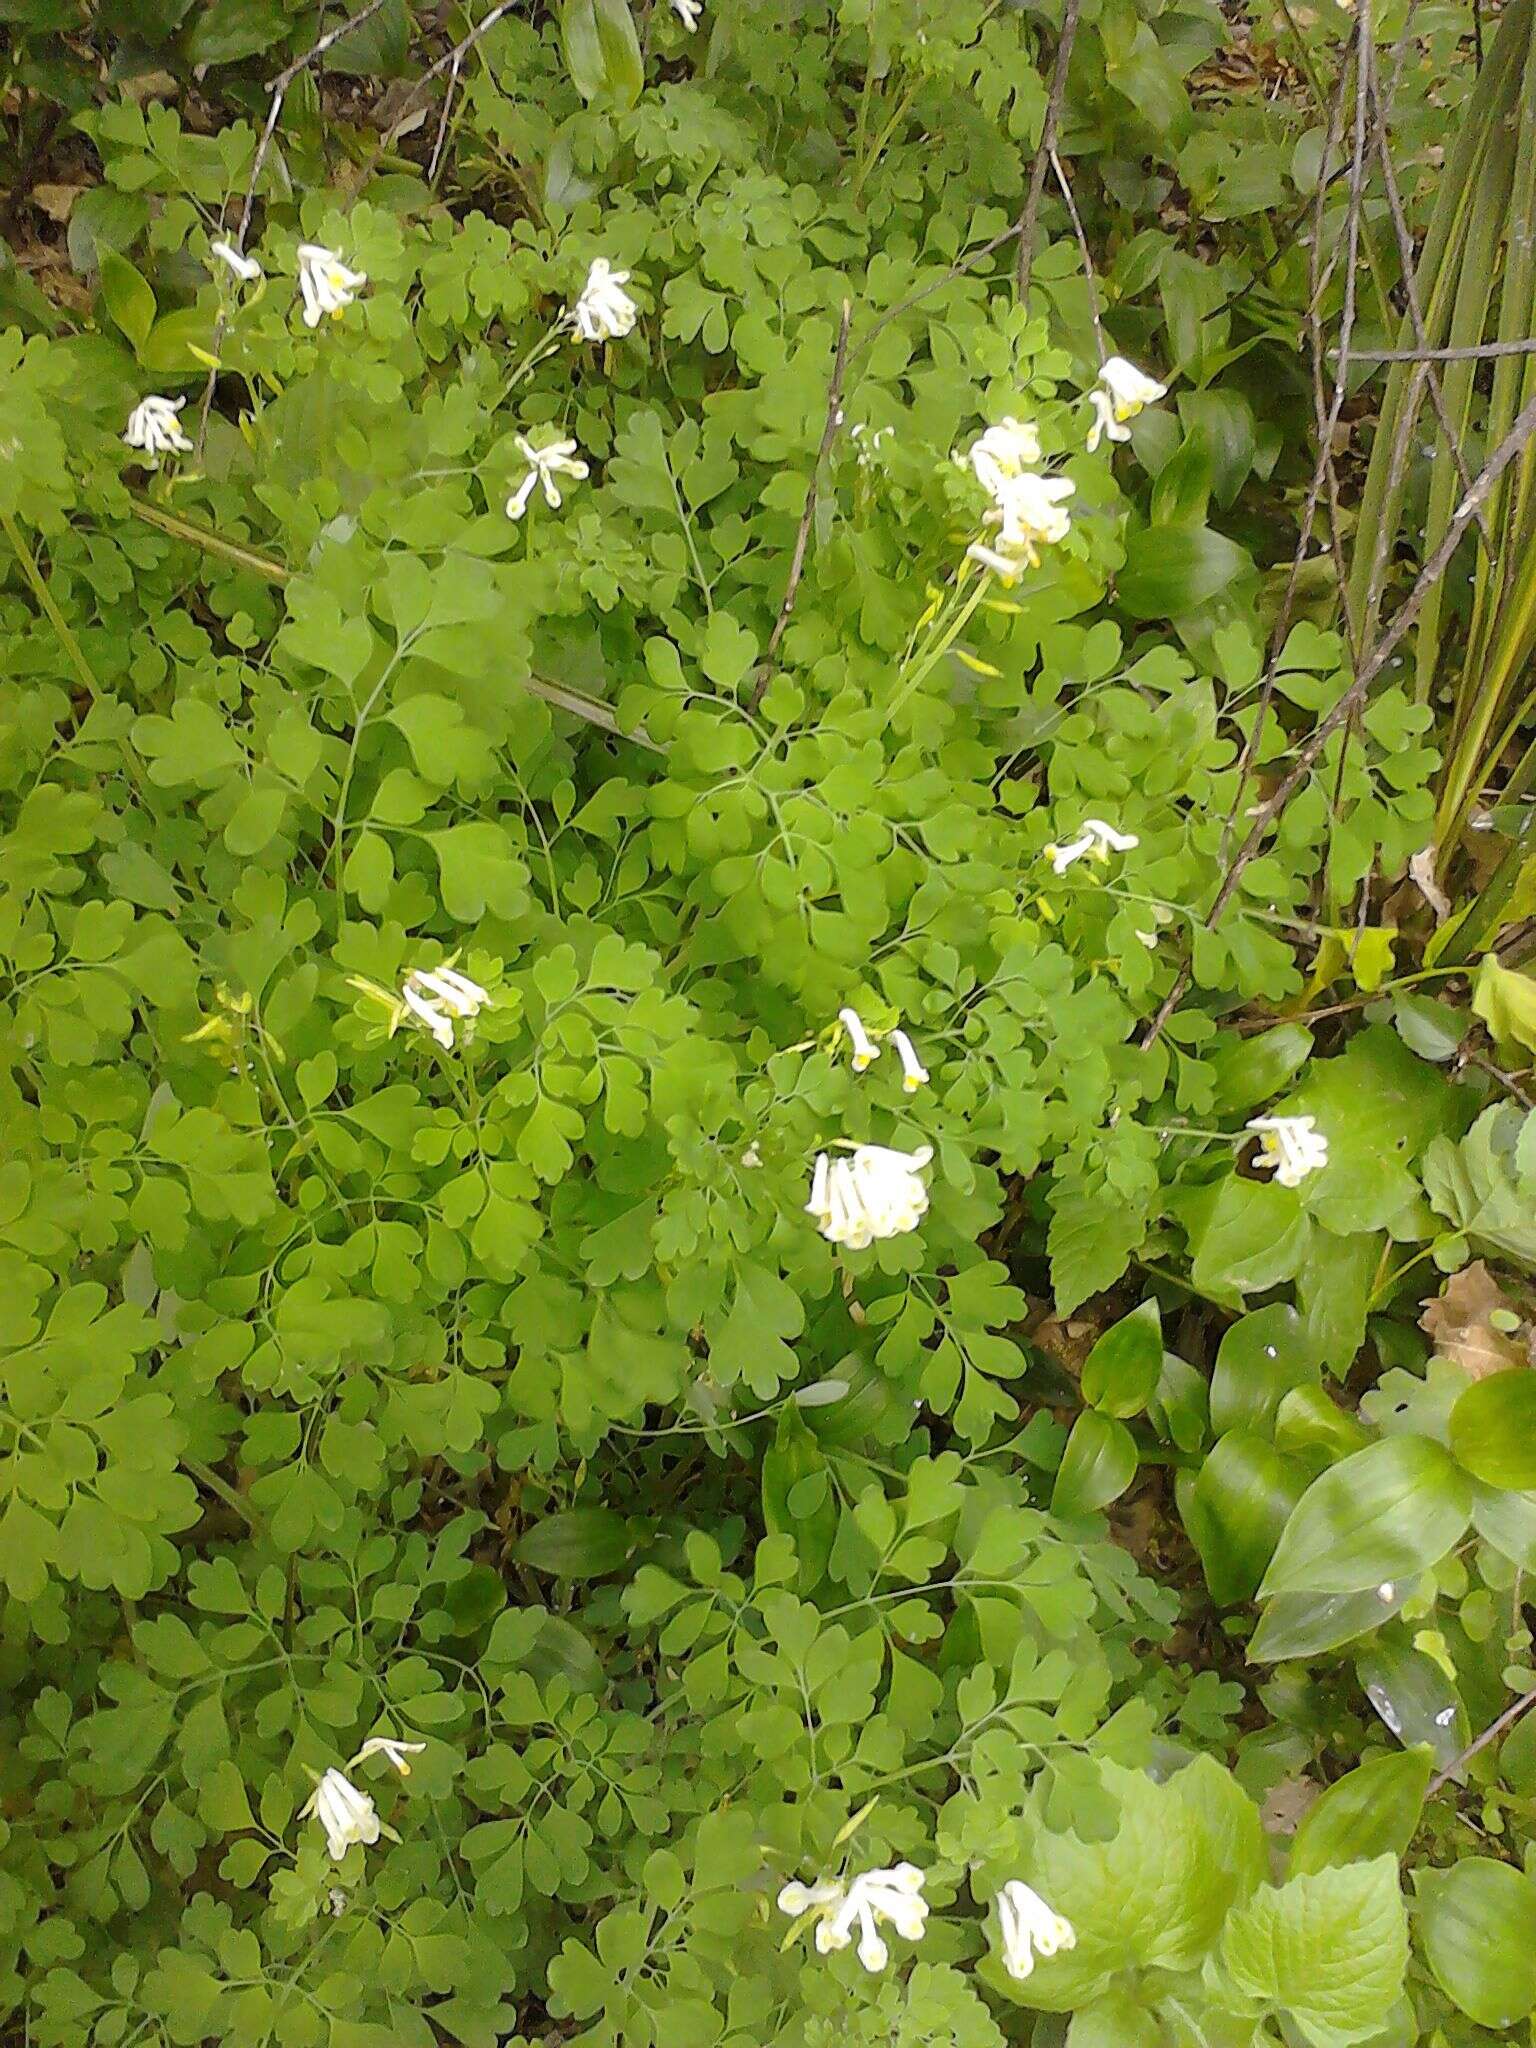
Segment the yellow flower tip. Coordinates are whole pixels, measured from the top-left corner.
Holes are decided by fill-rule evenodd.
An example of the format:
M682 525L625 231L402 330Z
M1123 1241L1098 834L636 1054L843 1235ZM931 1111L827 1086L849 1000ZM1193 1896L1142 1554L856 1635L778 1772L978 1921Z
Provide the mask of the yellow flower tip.
M872 1063L872 1057L868 1055L861 1055L855 1054L852 1060L852 1067L854 1072L859 1073L865 1072Z
M922 1084L915 1076L907 1076L903 1082L903 1090L907 1095L915 1094Z

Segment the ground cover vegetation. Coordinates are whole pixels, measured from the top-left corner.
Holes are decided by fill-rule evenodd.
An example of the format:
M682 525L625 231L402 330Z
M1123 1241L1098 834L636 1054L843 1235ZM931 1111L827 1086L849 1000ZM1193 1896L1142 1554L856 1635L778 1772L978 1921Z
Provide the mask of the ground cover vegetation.
M1536 1561L1536 872L1531 657L1536 634L1536 6L1186 0L521 0L500 4L0 0L0 1674L0 2015L16 2048L421 2048L584 2041L610 2048L1325 2048L1524 2037L1536 1996L1536 1693L1527 1597Z

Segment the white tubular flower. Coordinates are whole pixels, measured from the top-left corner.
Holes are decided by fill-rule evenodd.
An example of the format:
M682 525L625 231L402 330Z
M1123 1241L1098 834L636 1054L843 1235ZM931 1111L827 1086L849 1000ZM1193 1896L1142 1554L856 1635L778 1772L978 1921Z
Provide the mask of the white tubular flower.
M633 330L638 316L637 304L622 288L629 280L631 272L612 270L604 258L593 260L581 294L566 316L581 339L593 342L622 338Z
M1103 820L1090 819L1084 821L1078 838L1063 846L1049 845L1042 851L1050 859L1056 875L1063 874L1081 857L1088 853L1098 860L1107 860L1110 851L1123 852L1130 851L1139 845L1138 836L1120 831Z
M1071 480L1025 472L1015 476L998 476L994 494L995 504L987 522L998 527L995 546L981 540L967 549L969 557L1010 583L1027 568L1039 567L1040 547L1064 540L1072 525L1065 502L1076 490Z
M1020 1880L1006 1882L996 1899L1002 1939L1002 1959L1005 1970L1017 1981L1023 1982L1033 1971L1036 1954L1045 1959L1076 1946L1076 1935L1071 1923L1050 1908L1038 1893Z
M1124 442L1130 438L1127 422L1166 395L1167 387L1148 376L1125 358L1114 356L1106 361L1100 373L1099 385L1088 395L1096 417L1087 440L1088 452L1094 452L1105 435L1113 442Z
M817 1927L816 1946L823 1955L848 1947L855 1922L860 1929L856 1953L862 1966L871 1973L883 1970L889 1959L889 1950L878 1929L885 1922L904 1938L915 1942L924 1934L928 1908L921 1894L925 1874L909 1863L903 1863L888 1869L872 1871L853 1878L840 1902L825 1910Z
M407 974L401 990L401 998L407 1008L445 1051L454 1048L454 1021L472 1022L478 1012L491 999L485 989L448 965L432 970L413 970Z
M1027 564L1001 553L978 540L967 548L967 557L1011 584Z
M932 1160L932 1149L924 1146L909 1154L878 1146L858 1146L848 1158L831 1159L824 1153L817 1155L807 1212L816 1220L819 1232L831 1242L853 1250L863 1249L875 1241L901 1235L915 1228L927 1210L930 1194L920 1175Z
M341 1771L331 1767L324 1774L301 1812L301 1819L313 1815L325 1829L329 1851L334 1861L340 1862L354 1842L370 1845L379 1841L380 1825L372 1799L354 1786Z
M1295 1117L1262 1117L1251 1120L1245 1128L1260 1135L1261 1144L1254 1164L1273 1171L1275 1180L1280 1186L1295 1187L1310 1174L1326 1166L1328 1161L1328 1143L1325 1135L1317 1131L1314 1118L1310 1115Z
M326 314L338 320L367 281L367 274L352 271L341 260L337 253L320 245L302 244L297 248L298 283L304 309L303 316L306 325L314 329Z
M779 1910L792 1917L798 1917L811 1909L820 1909L842 1902L846 1889L840 1882L823 1880L810 1887L793 1880L781 1889L777 1901Z
M999 536L1003 552L1022 556L1032 567L1038 564L1038 547L1063 541L1072 524L1064 502L1074 494L1075 486L1069 479L1025 473L1004 480L996 499L1002 516Z
M687 31L692 32L697 29L703 11L702 0L671 0L671 4Z
M356 1755L350 1759L348 1768L353 1768L375 1755L383 1754L403 1779L411 1774L411 1766L406 1760L408 1756L423 1753L428 1745L421 1742L407 1742L396 1738L374 1737L368 1739Z
M852 1068L855 1073L862 1073L879 1057L881 1049L869 1036L857 1012L850 1007L845 1007L838 1012L838 1020L847 1033L852 1050Z
M904 1030L897 1028L889 1034L891 1043L897 1054L902 1068L904 1093L913 1094L931 1078L918 1058L911 1040Z
M243 254L229 242L224 240L216 240L210 243L210 255L225 265L240 282L253 282L263 275L262 266L257 259Z
M516 444L530 468L522 483L506 502L506 515L515 521L521 519L536 487L541 487L546 501L551 509L558 509L562 503L562 494L554 479L559 474L582 480L589 476L589 464L577 457L577 442L573 439L560 440L537 449L523 435L517 435Z
M131 411L122 439L127 446L143 453L147 459L146 467L158 467L160 457L167 453L185 454L193 452L193 443L182 433L178 416L186 401L185 397L174 399L162 396L148 396Z
M1042 460L1038 431L1032 422L1022 422L1008 415L1002 421L986 430L972 445L966 458L978 480L994 498L999 496L1003 484L1018 477Z

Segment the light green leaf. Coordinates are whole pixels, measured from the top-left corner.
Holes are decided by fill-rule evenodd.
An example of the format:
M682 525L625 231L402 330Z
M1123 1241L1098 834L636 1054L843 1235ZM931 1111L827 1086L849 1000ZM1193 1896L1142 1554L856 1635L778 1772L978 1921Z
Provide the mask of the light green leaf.
M1404 1855L1417 1828L1435 1758L1428 1748L1416 1747L1369 1759L1329 1787L1303 1817L1292 1843L1289 1874L1298 1876L1387 1854Z
M1204 1756L1160 1785L1141 1772L1106 1762L1099 1766L1104 1787L1118 1806L1119 1828L1105 1841L1035 1829L1029 1881L1074 1925L1077 1948L1041 1962L1023 1986L995 1978L1023 2003L1050 2010L1069 2010L1107 1992L1115 1975L1127 1969L1196 1969L1214 1942L1225 1913L1258 1884L1266 1854L1257 1810L1222 1766Z
M1307 1469L1249 1430L1232 1430L1222 1437L1192 1480L1182 1474L1177 1496L1188 1534L1198 1550L1212 1596L1223 1607L1252 1599L1288 1520L1308 1485Z
M108 313L137 351L141 349L155 322L157 308L154 290L134 266L124 257L110 249L101 251L100 274L103 300Z
M1141 1413L1156 1390L1161 1375L1163 1350L1160 1313L1156 1299L1151 1296L1099 1337L1082 1368L1081 1385L1084 1400L1105 1415L1122 1418Z
M1053 1514L1071 1517L1091 1513L1108 1505L1122 1494L1135 1476L1139 1460L1135 1443L1122 1423L1090 1409L1081 1413L1073 1425L1054 1484L1051 1505Z
M1261 1598L1283 1593L1348 1593L1408 1576L1438 1562L1464 1534L1471 1516L1471 1487L1446 1452L1428 1439L1391 1436L1354 1453L1315 1480L1293 1512L1260 1589Z
M1242 1427L1263 1434L1270 1432L1281 1400L1291 1388L1318 1380L1317 1364L1295 1308L1279 1302L1248 1313L1229 1327L1221 1339L1211 1380L1211 1425L1218 1433Z
M573 1508L548 1517L527 1531L514 1546L514 1555L523 1563L557 1577L575 1579L605 1576L624 1562L631 1549L631 1533L626 1518L607 1508Z
M1519 1367L1473 1382L1457 1401L1450 1418L1450 1440L1453 1453L1462 1467L1488 1486L1512 1492L1536 1489L1536 1371Z
M1380 2030L1402 1990L1408 1955L1407 1923L1394 1856L1384 1855L1369 1862L1304 1874L1277 1888L1263 1888L1228 1917L1222 1935L1215 1977L1258 2009L1285 2012L1316 2048L1362 2040Z
M1510 1865L1487 1858L1467 1857L1445 1870L1421 1870L1413 1877L1419 1903L1417 1933L1430 1969L1447 1996L1478 2025L1502 2031L1521 2023L1536 2006L1536 1881Z

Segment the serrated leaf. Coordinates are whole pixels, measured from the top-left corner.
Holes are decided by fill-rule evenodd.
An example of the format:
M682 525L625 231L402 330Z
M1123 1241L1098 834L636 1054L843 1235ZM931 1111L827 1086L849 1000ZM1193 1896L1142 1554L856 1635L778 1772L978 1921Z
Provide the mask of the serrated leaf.
M1305 2038L1320 2048L1366 2039L1381 2028L1402 1990L1408 1955L1407 1921L1394 1856L1384 1855L1369 1862L1307 1873L1278 1888L1262 1888L1229 1916L1222 1932L1215 1974L1223 1988L1230 1987L1256 2008L1287 2013Z

